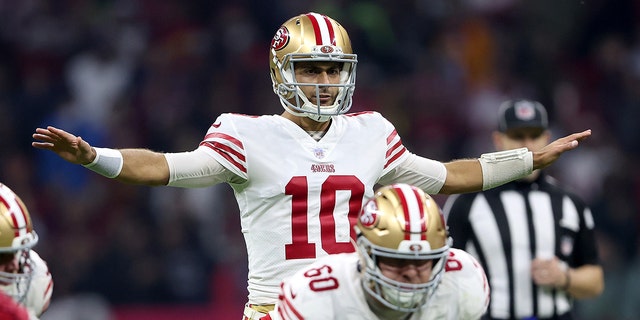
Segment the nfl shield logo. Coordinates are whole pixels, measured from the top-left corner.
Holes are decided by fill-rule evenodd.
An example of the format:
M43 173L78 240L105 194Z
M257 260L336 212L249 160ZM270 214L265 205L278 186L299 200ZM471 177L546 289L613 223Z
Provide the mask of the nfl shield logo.
M561 245L560 247L561 251L564 256L570 256L573 250L573 239L567 236L563 236L561 241Z
M527 101L523 101L515 105L515 114L517 118L523 121L526 121L534 119L536 114L535 110L535 106L531 103Z
M324 150L320 148L315 148L313 151L315 157L319 159L320 159L324 158L325 154L324 155Z

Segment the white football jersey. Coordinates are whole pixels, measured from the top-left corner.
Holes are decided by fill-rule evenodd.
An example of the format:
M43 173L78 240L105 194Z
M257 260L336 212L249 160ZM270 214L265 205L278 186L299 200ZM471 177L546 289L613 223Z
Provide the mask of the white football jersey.
M333 117L329 130L321 140L317 141L295 123L278 115L252 116L233 114L221 114L210 128L200 145L222 165L243 179L239 183L230 182L237 200L241 216L241 226L248 252L248 280L249 302L253 304L273 304L277 301L280 281L320 257L331 254L355 251L349 239L355 236L353 229L357 215L365 200L372 196L376 182L405 159L409 155L392 124L376 112L364 112Z
M359 258L357 253L326 256L298 272L293 276L282 283L280 298L271 316L274 320L312 320L316 319L375 320L380 318L372 312L367 304L358 269ZM411 315L407 320L425 320L429 319L450 320L478 320L486 310L489 302L489 285L482 267L473 257L464 251L456 249L451 249L443 277L434 294L423 308Z
M33 268L33 275L29 289L24 299L21 304L25 306L28 311L31 320L37 320L49 304L52 295L53 287L52 277L46 263L35 251L31 250L29 254L32 262L31 268ZM0 287L4 292L11 296L16 295L16 290L15 285L9 285Z

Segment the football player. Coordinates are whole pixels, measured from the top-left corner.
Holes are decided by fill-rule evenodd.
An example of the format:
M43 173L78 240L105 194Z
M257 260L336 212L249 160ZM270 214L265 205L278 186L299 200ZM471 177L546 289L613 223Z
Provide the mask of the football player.
M450 248L451 241L440 209L433 199L418 188L404 184L394 184L380 189L364 207L359 216L357 224L357 252L323 257L282 283L280 297L275 310L269 317L276 319L298 320L327 319L360 319L364 320L387 319L449 319L454 320L479 319L489 304L489 286L483 269L475 259L464 251Z
M347 32L337 21L319 13L308 13L292 17L278 29L271 42L269 60L273 89L285 110L279 115L252 116L228 113L220 115L213 123L195 151L164 153L142 148L118 149L93 147L81 138L56 127L36 128L33 147L54 151L65 160L82 165L104 176L128 183L182 187L204 187L226 182L233 188L240 211L242 231L247 248L248 262L248 301L245 311L245 319L257 319L273 308L278 296L280 281L321 256L354 251L350 241L355 235L353 227L363 203L373 196L376 183L385 185L397 182L411 183L430 194L471 192L490 188L527 175L533 170L550 165L564 152L572 149L591 134L589 130L564 137L533 153L525 149L514 150L444 163L419 156L408 151L392 124L378 112L347 113L350 108L355 87L357 56L353 52Z
M33 227L30 215L27 208L20 198L7 186L0 183L0 289L5 293L27 309L31 320L37 319L45 312L49 305L53 287L52 277L44 260L32 249L38 243L38 237Z

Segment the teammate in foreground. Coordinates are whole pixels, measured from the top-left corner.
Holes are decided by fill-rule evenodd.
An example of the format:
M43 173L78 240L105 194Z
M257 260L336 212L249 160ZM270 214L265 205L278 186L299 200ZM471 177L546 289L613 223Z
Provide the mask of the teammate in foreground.
M453 320L478 319L484 313L489 302L489 286L483 270L473 257L461 250L449 248L451 241L440 209L433 199L417 188L406 184L396 184L380 188L373 198L364 206L357 223L357 252L327 256L318 260L310 266L301 270L283 282L279 301L271 315L275 319L299 320L326 319L449 319Z
M100 174L123 182L156 186L203 187L226 182L233 188L241 215L241 226L248 252L248 302L245 312L246 319L256 319L272 309L277 300L280 281L321 256L354 251L350 240L355 237L353 226L364 201L372 197L376 183L385 185L395 182L410 183L430 194L471 192L490 188L527 175L533 170L549 166L564 152L572 149L591 134L590 130L566 136L533 153L522 149L484 155L478 159L468 159L442 163L413 154L405 148L393 125L378 112L348 113L355 87L357 56L353 53L347 32L339 23L329 17L314 12L293 17L282 25L272 39L269 59L273 89L285 110L281 115L248 116L228 113L220 115L211 126L197 148L193 151L174 153L155 152L147 149L114 149L93 147L81 138L56 127L36 128L33 147L53 151L67 161L84 166Z
M0 183L0 290L27 309L31 320L37 319L45 312L49 305L53 287L52 277L45 262L32 248L38 241L38 237L32 225L31 218L26 206L18 196L5 185Z

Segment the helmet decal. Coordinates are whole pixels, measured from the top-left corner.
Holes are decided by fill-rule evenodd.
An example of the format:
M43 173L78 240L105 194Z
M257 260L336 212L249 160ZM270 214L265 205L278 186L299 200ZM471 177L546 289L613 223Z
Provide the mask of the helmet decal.
M377 218L377 212L378 210L377 205L375 201L369 201L363 209L360 214L359 219L361 223L364 227L371 228L371 227L375 226Z
M305 15L310 19L312 24L315 35L316 43L318 45L329 45L333 46L336 45L335 34L332 24L326 16L315 13L309 13Z
M277 31L272 40L271 45L272 49L276 50L277 51L283 49L288 43L290 39L290 34L286 26L281 26Z
M330 46L322 46L320 49L321 52L324 53L331 53L335 51L334 47Z
M397 184L392 186L397 194L403 209L405 222L405 240L426 240L426 231L425 215L421 193L417 188L403 184Z

